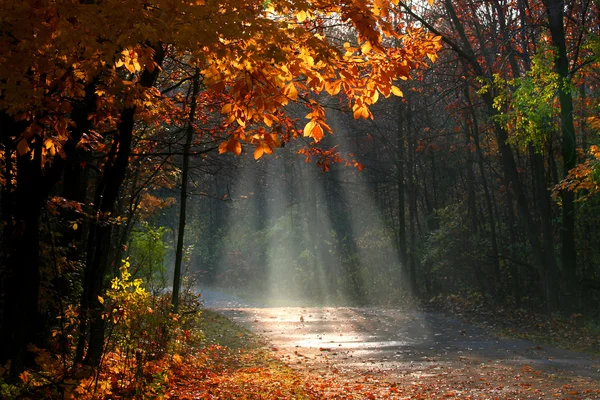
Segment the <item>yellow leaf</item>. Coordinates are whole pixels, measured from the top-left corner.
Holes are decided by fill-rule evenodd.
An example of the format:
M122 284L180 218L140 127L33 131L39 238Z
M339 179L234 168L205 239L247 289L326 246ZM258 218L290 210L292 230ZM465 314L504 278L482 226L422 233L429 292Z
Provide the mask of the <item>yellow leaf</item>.
M271 127L274 119L275 117L269 114L264 114L263 117L263 121L266 126Z
M291 82L285 87L284 92L284 93L290 100L294 101L298 99L298 93L296 88L293 82Z
M101 303L99 304L104 304L104 299L100 296L97 297L99 302Z
M325 83L325 89L327 93L333 96L337 95L340 91L342 85L342 81L331 82L327 81Z
M372 95L370 99L373 104L377 102L379 98L379 92L376 90L374 90Z
M403 92L396 86L392 86L391 91L392 94L399 97L403 97Z
M314 127L316 123L316 121L312 120L311 121L307 123L305 127L304 126L303 134L305 137L309 137L311 136L311 132Z
M177 364L179 365L183 363L183 358L178 354L174 354L173 357L173 361Z
M305 21L306 20L308 16L307 12L303 11L301 11L296 14L297 21L301 23Z
M364 118L365 119L370 118L371 114L368 108L365 104L355 104L353 107L354 114L353 112L354 119Z
M73 230L77 230L78 229L78 225L77 223L73 223L72 228Z
M367 54L372 50L372 46L370 42L368 41L367 41L361 46L361 50L362 54Z

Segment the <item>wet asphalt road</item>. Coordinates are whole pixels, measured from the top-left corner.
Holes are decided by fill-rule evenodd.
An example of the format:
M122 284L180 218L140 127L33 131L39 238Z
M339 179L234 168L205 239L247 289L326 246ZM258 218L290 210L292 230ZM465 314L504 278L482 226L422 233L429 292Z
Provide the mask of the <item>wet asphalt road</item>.
M264 304L251 304L238 297L205 288L202 292L205 306L221 313L264 337L276 351L292 364L335 366L336 372L354 373L364 371L378 371L390 376L420 378L435 374L439 370L451 370L461 374L477 374L476 370L502 371L509 374L530 368L541 372L547 377L571 384L584 380L600 388L600 361L592 355L552 348L525 340L499 338L491 332L440 313L383 308L327 307L270 307Z

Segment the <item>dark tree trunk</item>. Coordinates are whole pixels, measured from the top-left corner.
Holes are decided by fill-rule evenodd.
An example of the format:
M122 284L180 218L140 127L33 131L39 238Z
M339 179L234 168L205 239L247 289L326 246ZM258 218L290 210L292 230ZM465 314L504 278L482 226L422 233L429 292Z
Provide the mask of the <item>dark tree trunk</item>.
M413 132L410 132L408 138L408 150L407 165L408 169L407 174L407 183L409 219L409 244L410 248L408 264L409 266L408 272L411 288L415 293L419 293L419 288L417 284L417 275L418 265L416 236L417 210L417 190L415 182L415 154L416 146ZM410 119L408 120L409 126L411 126ZM410 110L408 110L409 116L410 118Z
M564 24L564 0L544 0L553 44L557 50L554 68L559 76L559 87L558 98L560 107L563 161L563 175L567 176L568 172L575 167L577 161L576 156L576 142L573 115L573 100L571 90L569 86L569 62L567 52ZM570 312L577 307L577 294L575 230L575 221L574 192L564 189L561 193L562 199L562 229L561 233L562 245L561 251L563 272L566 285L566 300L565 305Z
M556 258L552 246L552 237L542 236L542 244L540 241L540 230L534 222L527 200L522 182L521 182L512 151L508 143L508 135L504 128L496 124L495 129L500 150L502 166L509 180L510 186L507 190L512 190L521 217L530 243L537 268L545 288L545 297L547 308L549 312L555 312L558 308L558 287ZM493 107L493 100L492 96L484 96L488 110L491 116L498 114Z
M14 166L10 157L21 133L25 128L26 122L16 122L5 113L0 113L0 133L4 145L6 178L15 177L17 185L13 188L10 178L2 192L2 216L4 224L5 266L2 278L6 294L5 311L0 324L0 338L6 351L0 352L0 359L4 360L13 356L12 373L17 374L23 370L26 345L35 340L37 345L42 346L46 340L44 336L49 331L45 325L47 321L41 317L37 306L40 287L39 233L41 212L48 195L62 176L66 166L74 159L78 141L85 130L79 118L76 107L72 116L76 125L71 131L71 136L63 146L65 157L54 157L52 164L43 166L41 154L42 148L41 138L37 137L30 139L31 152L17 156L17 162ZM81 103L87 102L89 90L86 90L86 98Z
M402 112L404 104L400 104L400 110L398 118L397 147L396 170L397 170L396 179L398 190L398 235L397 233L398 246L401 269L402 285L410 289L408 279L408 264L407 251L406 228L405 192L405 173L404 169L405 161L405 131L404 116Z
M27 345L31 343L40 344L38 335L42 327L42 319L38 308L40 284L39 236L40 220L41 211L45 197L40 191L40 184L42 180L41 159L41 140L36 141L33 151L33 160L29 153L17 157L17 173L15 199L15 225L11 233L8 263L13 283L9 288L9 309L11 310L12 338L11 376L16 379L25 366Z
M500 294L501 282L501 274L496 226L496 221L493 204L485 171L484 158L480 143L479 132L479 126L470 95L467 88L465 88L465 95L471 111L472 124L471 135L475 148L479 173L484 191L485 198L490 227L490 238L492 249L492 265L493 285L496 297Z
M17 154L15 166L10 157L16 143L24 138L18 139L25 127L25 123L18 123L9 115L0 113L0 132L5 151L4 160L8 181L2 192L2 206L4 257L2 269L2 309L0 316L0 337L1 341L0 361L5 362L11 360L10 377L16 380L28 361L27 352L27 344L33 343L39 346L44 345L44 321L38 307L40 288L40 252L39 235L41 211L48 193L48 185L55 182L53 172L46 177L42 173L42 145L40 137L36 137L29 143L31 150L24 154ZM16 184L13 188L10 178L15 178Z
M96 192L95 208L99 215L98 220L91 228L88 240L88 250L82 297L82 314L88 314L89 322L89 339L87 352L83 363L93 366L99 365L104 347L104 336L105 322L102 318L103 307L98 298L102 293L106 273L108 269L110 257L112 232L112 225L108 219L114 214L115 206L121 185L124 179L129 160L134 121L135 108L128 108L122 112L120 122L118 126L118 135L115 139L118 143L118 150L112 164L105 167L105 171ZM78 351L78 359L82 354L83 346L79 342Z
M190 153L194 135L194 127L196 111L197 97L199 90L199 72L196 70L191 90L191 97L190 110L188 120L188 125L186 133L186 140L184 148L180 196L180 208L177 243L176 248L176 255L174 268L173 283L172 302L174 314L179 312L179 296L181 281L181 271L183 256L183 248L185 232L187 199L187 186L188 182Z
M467 200L467 210L469 221L470 230L472 235L478 234L477 210L476 203L475 185L474 162L473 152L471 151L469 147L471 143L468 133L465 133L466 168L466 178Z

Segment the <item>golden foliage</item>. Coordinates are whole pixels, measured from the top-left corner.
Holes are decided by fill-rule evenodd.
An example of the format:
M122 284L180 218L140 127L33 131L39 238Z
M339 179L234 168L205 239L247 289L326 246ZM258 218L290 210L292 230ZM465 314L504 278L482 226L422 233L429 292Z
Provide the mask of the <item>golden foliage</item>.
M570 170L567 177L554 187L553 196L558 200L560 191L568 190L580 194L579 201L583 201L600 193L600 146L592 145L589 150L589 158L584 162L579 164L574 168Z
M120 109L135 106L138 117L148 122L164 119L170 100L154 87L144 87L138 84L140 77L159 68L153 58L159 45L174 55L184 55L189 64L200 70L209 93L229 98L221 108L224 129L231 134L218 151L240 154L244 143L255 146L255 159L269 153L284 140L290 139L281 126L281 109L291 102L305 102L313 111L303 130L304 134L318 143L329 129L325 122L322 107L310 98L315 94L344 95L357 118L372 118L369 107L382 96L401 95L400 89L392 85L395 79L408 79L411 70L426 65L427 58L433 60L441 42L419 29L400 34L391 22L395 20L393 2L382 0L359 1L353 0L334 1L318 0L285 1L237 0L225 3L217 0L195 1L169 0L107 0L100 2L58 2L47 0L5 0L0 6L4 34L0 36L0 77L0 109L19 120L27 122L28 126L15 143L20 155L30 152L34 143L41 140L43 157L64 156L63 148L73 124L72 110L86 95L86 87L93 84L97 111L89 117L97 130L115 129ZM328 19L334 19L355 35L355 44L345 43L343 50L323 34Z

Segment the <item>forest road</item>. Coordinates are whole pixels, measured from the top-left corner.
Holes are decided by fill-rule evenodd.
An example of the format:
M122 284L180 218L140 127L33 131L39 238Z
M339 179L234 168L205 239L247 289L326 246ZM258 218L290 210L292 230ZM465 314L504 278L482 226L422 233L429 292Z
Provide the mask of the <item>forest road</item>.
M516 386L521 394L524 387L543 393L544 388L566 387L581 392L587 390L600 389L600 358L589 354L557 349L525 340L501 338L486 329L466 323L445 314L404 309L344 307L271 307L249 303L221 292L206 289L202 291L205 306L218 312L265 338L275 353L290 366L323 374L331 373L350 377L365 374L375 374L388 381L417 383L429 380L442 380L453 385L485 386L488 394L490 385L497 385L501 398L512 391L511 386Z

